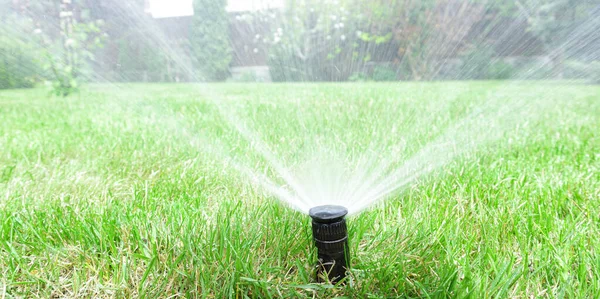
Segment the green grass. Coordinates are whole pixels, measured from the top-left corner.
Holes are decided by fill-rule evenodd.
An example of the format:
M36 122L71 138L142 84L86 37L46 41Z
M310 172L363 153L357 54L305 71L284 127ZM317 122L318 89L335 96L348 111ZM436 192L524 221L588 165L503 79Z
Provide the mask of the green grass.
M388 200L348 220L352 255L352 284L335 288L313 284L315 255L308 216L292 210L259 189L217 157L219 151L269 174L264 161L223 119L215 106L203 98L200 87L191 85L164 85L92 86L72 98L47 98L43 89L0 91L0 298L27 297L261 297L474 297L548 297L591 298L600 295L600 87L543 82L507 85L497 82L441 82L388 84L214 85L210 88L249 123L288 165L295 165L322 139L349 157L360 155L375 139L382 157L396 157L400 163L468 112L494 97L503 99L522 97L539 108L510 112L520 117L507 123L498 138L484 138L478 147L411 185ZM394 146L402 135L409 145L399 152Z

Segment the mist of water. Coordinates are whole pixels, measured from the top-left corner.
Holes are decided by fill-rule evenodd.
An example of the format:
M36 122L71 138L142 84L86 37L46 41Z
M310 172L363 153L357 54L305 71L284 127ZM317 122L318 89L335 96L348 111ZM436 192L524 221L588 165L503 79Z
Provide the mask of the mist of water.
M482 66L476 55L464 56L461 65L448 74L445 70L457 62L455 58L468 39L473 52L495 51L484 66L495 65L513 54L536 50L542 51L545 59L520 68L492 87L486 96L458 118L439 124L435 118L449 110L452 103L461 101L466 92L451 88L436 96L436 105L400 121L402 125L398 131L398 122L373 121L374 113L358 119L380 135L365 136L367 147L355 146L356 139L343 137L344 129L326 122L333 113L349 113L351 103L345 102L340 92L338 112L306 108L302 109L302 103L277 102L277 105L298 105L297 119L292 120L303 130L300 136L306 144L298 153L278 153L272 140L264 136L277 133L278 128L259 128L255 120L211 83L197 83L198 101L207 100L217 108L226 124L260 158L258 162L236 155L223 140L210 139L189 128L184 116L169 113L159 104L113 99L111 103L113 108L145 107L139 113L162 129L189 141L200 150L219 157L224 164L236 170L249 180L286 204L306 214L311 207L326 204L336 204L348 207L351 214L358 213L384 199L392 197L421 178L437 170L458 158L501 140L517 128L529 125L555 107L557 99L541 99L540 95L559 93L564 86L582 83L587 74L593 73L592 62L600 60L600 6L589 5L582 20L537 36L530 32L538 27L529 23L547 13L548 5L545 1L522 1L511 17L513 22L502 22L502 0L488 7L493 1L439 1L430 2L431 7L415 6L413 2L392 1L391 11L404 10L407 18L427 8L426 23L446 27L417 31L419 38L410 40L402 56L382 47L394 35L402 35L414 29L413 23L399 24L406 27L380 29L382 42L361 43L363 31L375 25L378 15L362 15L357 3L349 1L326 1L320 9L312 1L300 1L308 13L304 15L286 9L239 13L234 18L241 21L251 15L253 22L238 24L233 29L250 35L260 30L273 34L262 38L257 32L251 53L262 53L269 46L275 48L280 43L300 38L306 39L303 47L292 49L293 57L281 59L284 79L296 77L298 69L308 69L309 64L331 65L321 75L309 74L299 79L312 96L320 86L307 81L341 81L344 76L370 72L374 64L365 59L357 60L352 56L380 51L379 61L394 61L407 69L396 69L396 74L424 69L423 75L415 75L410 80L450 80L473 79ZM150 44L191 82L202 82L206 76L195 66L184 43L175 43L158 23L137 6L125 1L107 1L103 7L139 38ZM54 55L61 55L61 51L39 41L34 32L21 32L15 21L35 23L46 16L27 17L29 8L21 7L2 23L3 32L17 35ZM126 86L121 84L125 74L106 74L97 69L82 76L92 83L105 83L104 87L127 93ZM565 78L564 69L553 64L557 58L581 62L583 66L579 73ZM530 89L516 88L534 80L561 80L559 84L536 85ZM320 54L319 49L340 49L332 60ZM317 122L329 127L316 132L302 122ZM433 125L444 127L431 128L432 138L418 139L417 132L427 131ZM302 27L300 17L316 22L311 28ZM379 99L375 106L395 108L399 107ZM410 94L388 99L393 102L406 100ZM420 84L418 94L426 94L428 85ZM353 18L354 23L351 34L346 29ZM374 88L390 88L391 85L374 85ZM367 106L358 108L367 111L375 108ZM348 42L358 45L349 50ZM60 31L59 24L49 30ZM418 140L426 140L424 144L413 144ZM286 93L286 85L281 85L281 92ZM488 20L483 16L492 16L497 19ZM316 14L318 8L327 13ZM586 96L583 92L572 97ZM237 59L251 59L242 55ZM274 109L272 117L279 117ZM491 8L498 11L490 15Z

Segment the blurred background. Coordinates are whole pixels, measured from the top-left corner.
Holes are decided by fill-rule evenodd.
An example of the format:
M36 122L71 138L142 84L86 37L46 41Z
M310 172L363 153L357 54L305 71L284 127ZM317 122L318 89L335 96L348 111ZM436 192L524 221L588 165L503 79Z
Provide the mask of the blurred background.
M48 85L56 95L67 95L83 82L178 82L223 81L248 82L446 80L567 79L580 79L590 83L600 83L598 16L600 2L596 0L393 0L274 0L268 1L232 0L0 0L0 88L27 88L42 84Z

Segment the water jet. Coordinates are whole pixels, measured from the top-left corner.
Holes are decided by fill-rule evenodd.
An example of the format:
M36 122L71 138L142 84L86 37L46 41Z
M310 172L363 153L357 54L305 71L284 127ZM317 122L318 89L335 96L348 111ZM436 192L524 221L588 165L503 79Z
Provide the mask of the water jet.
M345 217L348 212L346 207L334 205L322 205L310 209L309 214L312 219L312 229L314 242L317 248L318 260L316 277L318 282L330 282L334 284L344 280L346 273L349 268L350 260L347 227Z

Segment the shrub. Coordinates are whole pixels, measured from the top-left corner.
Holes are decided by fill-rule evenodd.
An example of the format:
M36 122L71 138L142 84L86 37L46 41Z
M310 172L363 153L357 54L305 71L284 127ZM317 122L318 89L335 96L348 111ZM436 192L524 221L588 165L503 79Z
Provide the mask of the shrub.
M570 78L581 79L587 79L591 83L596 84L600 84L600 61L583 62L579 61L572 60L565 62L566 75Z
M365 82L369 80L369 77L365 74L361 72L354 72L348 79L349 81L354 82Z
M516 72L515 67L499 58L493 49L485 48L480 49L473 49L461 57L462 61L461 72L463 73L458 74L458 78L464 79L487 80L493 79L498 80L510 79Z
M490 61L492 61L494 57L494 51L490 49L486 48L476 48L466 52L461 58L462 60L461 73L457 76L462 79L487 79L489 71L490 65Z
M42 34L40 40L44 47L44 67L50 75L50 80L51 94L58 96L67 96L79 90L80 83L83 79L91 77L92 68L88 64L95 59L94 51L103 47L104 43L105 37L101 28L104 23L102 20L90 21L79 21L68 17L60 28L60 32L63 38L58 40L50 35L46 35Z
M330 1L307 0L287 1L284 10L260 10L252 13L240 15L235 18L247 23L247 28L257 28L253 46L259 48L264 47L268 57L267 63L269 67L273 81L346 81L357 69L362 69L369 60L366 58L369 46L359 38L360 32L359 24L367 17L359 13L358 2L354 0Z
M515 68L510 64L503 61L496 61L498 62L491 63L488 68L487 73L486 79L504 80L509 79L512 77L515 72Z
M33 46L18 39L5 35L0 35L0 89L19 88L32 88L42 75L43 71L37 59L37 54Z
M375 81L393 81L397 80L397 75L396 71L392 68L388 66L376 66L373 71L372 78Z
M600 61L595 61L591 63L590 64L590 77L591 81L595 84L600 84Z

